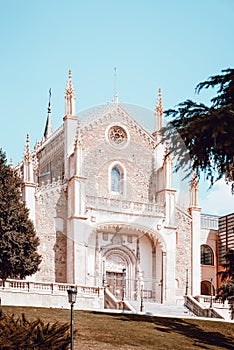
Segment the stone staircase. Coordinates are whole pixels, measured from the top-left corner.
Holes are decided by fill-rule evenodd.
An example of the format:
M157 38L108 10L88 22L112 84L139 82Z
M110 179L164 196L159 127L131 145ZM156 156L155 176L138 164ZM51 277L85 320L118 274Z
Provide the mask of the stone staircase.
M147 302L143 302L143 313L148 314L150 314L158 316L169 316L174 317L172 316L183 317L197 317L192 312L183 305L171 304L164 304L153 302L145 301ZM140 312L140 301L128 301L131 305L136 311L136 312Z
M126 300L123 301L119 300L106 288L105 293L105 309L109 309L121 311L127 311L135 313L140 313L148 315L167 317L191 318L195 317L210 318L215 318L230 321L230 314L228 309L224 309L224 307L219 305L211 309L206 305L202 305L205 304L200 302L195 298L186 296L185 301L179 300L179 304L169 304L165 303L163 304L147 300L143 300L143 306L140 301Z

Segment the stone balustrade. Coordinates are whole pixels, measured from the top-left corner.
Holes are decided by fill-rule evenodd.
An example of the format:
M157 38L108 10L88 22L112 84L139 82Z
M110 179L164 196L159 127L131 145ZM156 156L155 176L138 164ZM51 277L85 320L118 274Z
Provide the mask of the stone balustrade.
M47 307L53 307L68 308L69 306L67 294L67 289L73 285L77 290L77 299L76 308L87 309L87 308L96 309L101 309L104 305L104 291L102 287L75 285L59 283L49 283L30 281L9 279L4 281L0 279L0 297L2 301L2 305L32 306Z
M215 215L201 214L201 228L208 229L218 230L218 221L219 217Z
M158 217L164 217L164 208L162 204L154 203L148 203L129 201L120 199L90 196L86 196L86 207L89 209L95 209L107 211L123 213L136 215L140 215Z
M36 282L32 281L18 280L13 280L9 279L4 281L0 279L0 290L17 290L23 292L32 292L32 291L40 293L58 293L67 294L67 290L70 286L74 286L77 290L77 294L86 295L98 295L102 292L102 288L98 287L84 286L78 286L69 284L53 283Z

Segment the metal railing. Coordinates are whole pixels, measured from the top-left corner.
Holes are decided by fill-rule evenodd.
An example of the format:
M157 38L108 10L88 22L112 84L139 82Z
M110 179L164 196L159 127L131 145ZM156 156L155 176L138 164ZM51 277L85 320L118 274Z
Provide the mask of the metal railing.
M218 318L223 319L223 316L222 316L215 310L213 308L207 307L201 304L197 299L197 297L195 298L191 296L186 295L185 297L184 295L184 301L185 299L184 305L197 316L203 317L214 318Z

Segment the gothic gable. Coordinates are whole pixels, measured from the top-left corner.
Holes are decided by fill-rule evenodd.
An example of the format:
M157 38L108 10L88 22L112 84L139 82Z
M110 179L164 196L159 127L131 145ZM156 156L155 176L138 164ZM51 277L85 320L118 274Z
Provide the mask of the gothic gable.
M152 180L152 173L154 165L156 142L147 130L146 130L119 104L112 104L106 106L94 113L91 119L87 119L80 125L79 134L83 151L83 162L82 160L83 175L87 178L86 187L88 195L92 195L104 197L115 196L141 202L149 200L149 193Z
M94 130L99 128L105 125L118 123L122 123L127 126L133 133L141 138L142 142L146 142L151 148L156 148L156 143L154 139L151 134L136 121L130 113L128 113L126 109L120 104L113 103L105 105L93 109L87 114L82 114L79 116L83 119L81 125L81 132L84 137L87 135L88 131Z

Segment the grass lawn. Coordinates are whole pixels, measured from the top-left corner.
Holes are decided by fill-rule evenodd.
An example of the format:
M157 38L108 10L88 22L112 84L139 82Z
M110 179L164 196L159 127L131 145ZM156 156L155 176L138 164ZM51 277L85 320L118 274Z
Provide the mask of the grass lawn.
M136 349L140 350L163 349L181 350L186 349L234 349L234 323L216 321L176 318L159 317L131 314L101 313L102 312L79 311L74 311L75 328L77 331L74 343L77 350L100 349L118 349L129 350ZM23 307L11 307L3 306L3 312L18 315L24 312L28 319L40 318L45 322L70 322L70 310Z

